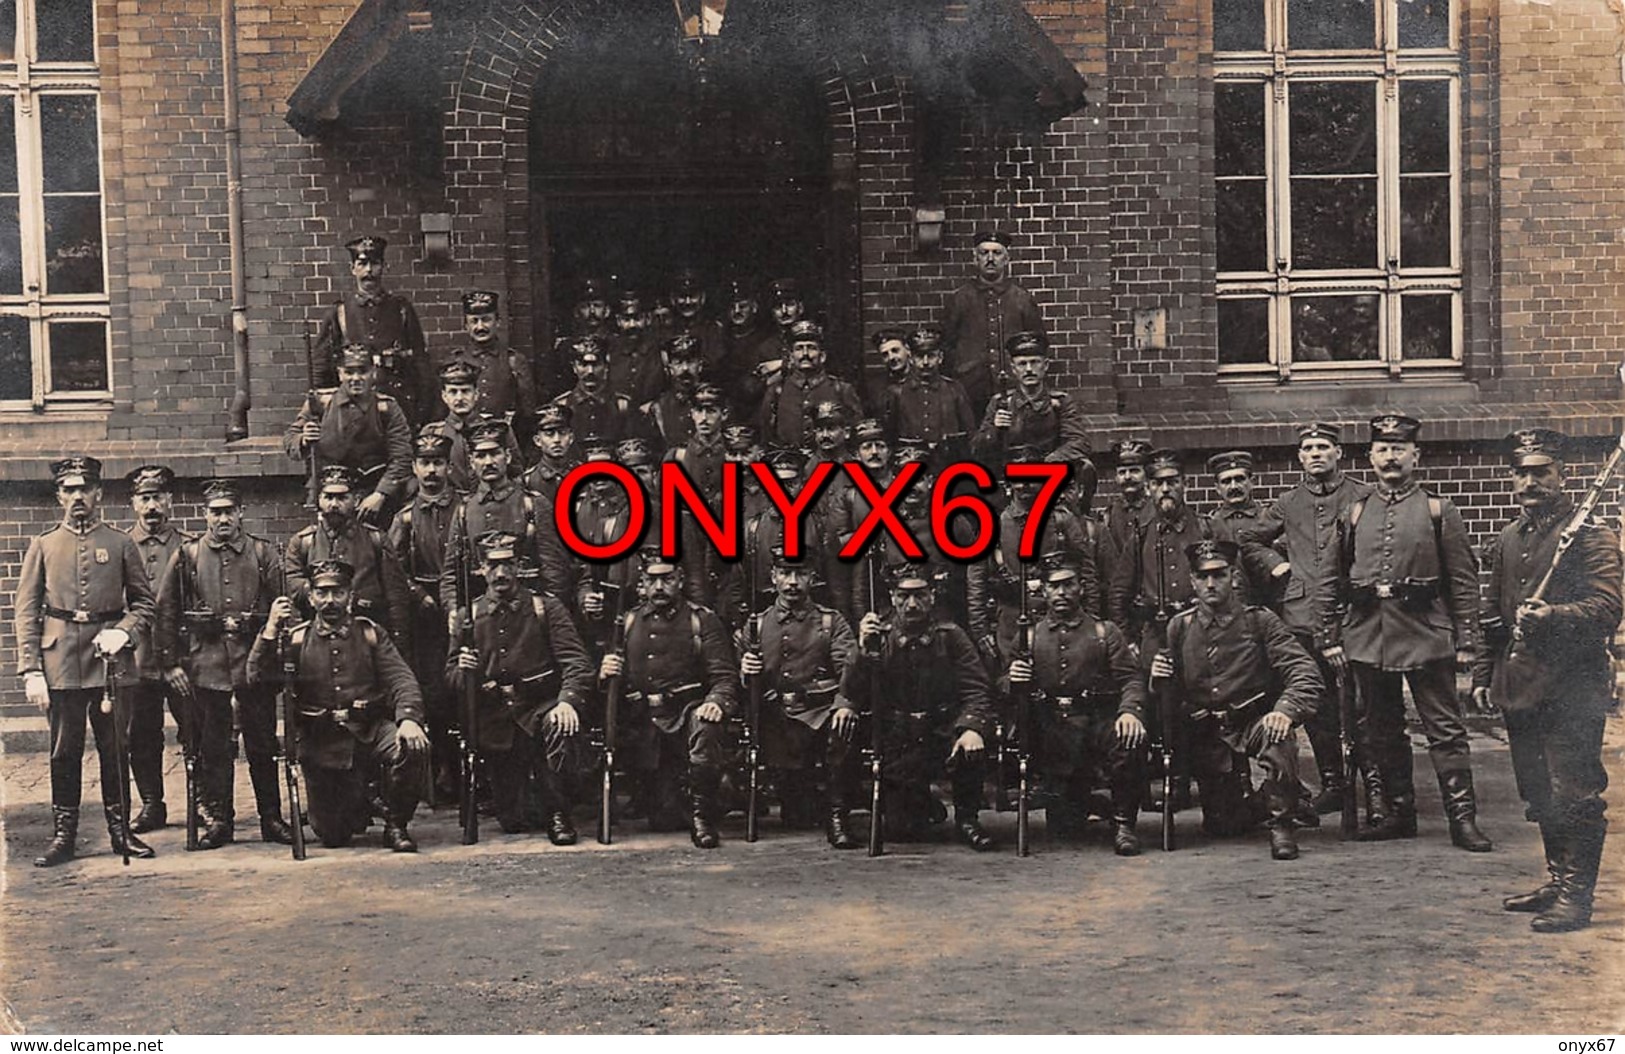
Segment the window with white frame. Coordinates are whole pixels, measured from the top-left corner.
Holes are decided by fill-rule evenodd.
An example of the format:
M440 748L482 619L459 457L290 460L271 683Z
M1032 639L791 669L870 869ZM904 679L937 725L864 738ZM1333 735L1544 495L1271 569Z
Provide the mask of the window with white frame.
M99 78L96 60L94 0L0 0L0 410L33 409L106 401L111 395L99 112Z
M1458 13L1452 0L1213 0L1215 63L1215 160L1219 370L1228 380L1454 372L1461 360L1460 79Z

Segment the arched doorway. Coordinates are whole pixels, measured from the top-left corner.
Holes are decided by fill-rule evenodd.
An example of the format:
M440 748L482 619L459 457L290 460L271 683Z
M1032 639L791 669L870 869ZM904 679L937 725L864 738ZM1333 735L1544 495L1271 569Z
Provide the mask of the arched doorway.
M839 215L830 192L829 110L815 71L725 38L709 46L703 74L679 46L669 4L633 4L578 36L548 59L535 86L530 131L532 257L538 334L565 335L582 281L590 274L635 286L648 298L664 296L677 269L694 267L712 292L712 313L721 313L719 287L736 276L760 289L777 276L795 277L808 292L809 309L835 323L832 347L849 345L837 299L850 293L852 277L842 244L850 218Z

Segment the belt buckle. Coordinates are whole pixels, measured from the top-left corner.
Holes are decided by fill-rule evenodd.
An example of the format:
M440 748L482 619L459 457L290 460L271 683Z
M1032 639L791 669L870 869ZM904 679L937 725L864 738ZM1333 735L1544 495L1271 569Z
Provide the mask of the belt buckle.
M72 615L72 622L80 624L86 624L91 621L90 612L84 609L76 609Z
M242 627L242 623L240 619L235 616L229 615L223 617L222 624L224 630L228 633L238 633Z
M1376 591L1375 595L1380 599L1391 599L1394 595L1393 583L1383 582L1377 584L1375 588Z

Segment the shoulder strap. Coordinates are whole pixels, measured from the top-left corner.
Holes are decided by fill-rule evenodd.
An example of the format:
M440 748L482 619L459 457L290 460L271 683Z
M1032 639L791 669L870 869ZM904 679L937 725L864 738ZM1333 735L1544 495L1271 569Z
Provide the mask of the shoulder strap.
M1361 495L1349 506L1348 521L1351 532L1356 527L1362 515L1370 495Z
M543 598L540 594L532 593L533 610L534 614L538 621L545 622L546 606Z
M350 331L348 305L348 299L344 298L338 304L338 325L342 341L346 343L350 341Z
M1106 626L1104 622L1100 620L1096 620L1093 622L1095 635L1098 641L1104 643L1106 639Z
M821 623L823 635L827 638L832 635L833 617L834 612L828 609L824 609L821 613L822 614Z
M362 619L359 624L364 639L371 648L377 648L379 641L378 626L369 619Z

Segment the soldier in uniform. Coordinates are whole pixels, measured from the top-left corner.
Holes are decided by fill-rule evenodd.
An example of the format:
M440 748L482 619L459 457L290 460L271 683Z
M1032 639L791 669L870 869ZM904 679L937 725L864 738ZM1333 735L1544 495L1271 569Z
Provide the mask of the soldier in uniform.
M356 343L365 347L379 372L378 389L396 401L414 427L422 421L420 415L432 403L425 335L413 305L406 298L384 289L386 238L362 237L347 243L356 289L331 307L320 323L316 340L320 386L332 388L342 367L344 346Z
M571 569L554 521L553 503L522 488L512 477L509 449L512 434L501 419L483 421L470 433L470 451L478 483L455 507L441 565L440 598L442 609L449 611L456 605L458 554L477 559L472 547L475 539L495 530L518 535L521 547L519 574L531 591L555 598L563 598L569 588Z
M771 573L773 549L782 544L784 520L776 505L764 500L746 513L742 529L741 559L728 566L723 574L719 591L719 611L725 623L736 633L743 630L749 617L772 602L773 596ZM769 451L764 459L787 493L796 494L808 463L804 452L792 448ZM827 554L816 543L826 536L825 522L817 509L809 509L802 522L802 541L812 560L808 567L815 581L823 577L823 559Z
M877 612L866 612L859 624L859 650L847 670L845 696L881 718L883 733L884 778L888 786L886 836L897 841L919 841L932 811L931 781L944 776L952 781L956 831L959 839L978 852L993 850L996 841L981 826L978 816L987 764L985 737L993 723L991 685L974 645L962 627L937 617L932 580L920 564L901 564L890 574L890 623Z
M1129 438L1113 444L1112 452L1116 460L1115 476L1119 491L1108 502L1102 518L1112 550L1132 553L1137 524L1143 527L1156 510L1146 491L1146 461L1152 451L1151 440L1143 438Z
M833 401L822 401L814 409L811 420L811 453L813 461L825 461L839 464L853 459L853 454L849 446L850 441L849 420L846 409L840 403Z
M613 442L634 431L633 402L629 395L610 386L610 366L598 341L591 339L581 339L571 342L572 366L578 383L572 388L553 401L568 406L572 415L573 427L578 434L603 436Z
M1469 741L1455 687L1455 667L1468 665L1479 643L1477 564L1460 514L1452 503L1421 488L1413 477L1420 458L1417 440L1422 423L1405 415L1387 414L1372 419L1370 459L1379 481L1375 492L1352 503L1340 521L1341 570L1337 584L1338 602L1348 606L1340 625L1332 622L1328 660L1351 664L1364 703L1362 757L1379 769L1390 807L1385 822L1358 833L1362 841L1413 837L1417 834L1412 749L1406 729L1402 680L1408 683L1427 739L1454 846L1478 853L1492 850L1492 843L1477 827Z
M1217 453L1208 458L1206 465L1208 472L1213 475L1221 501L1220 507L1208 516L1213 526L1213 534L1239 541L1243 533L1256 530L1262 522L1263 508L1253 497L1253 455L1248 451L1234 450ZM1245 558L1241 569L1245 602L1273 606L1272 582L1266 573L1247 564Z
M437 794L448 800L456 795L457 746L450 730L455 724L455 701L444 685L444 664L449 644L446 634L447 616L440 603L439 584L458 495L449 487L450 438L425 426L415 444L414 470L419 487L413 501L395 516L388 534L389 545L402 566L410 595L414 667L424 702Z
M1011 337L1008 345L1009 373L1015 383L988 401L981 425L973 441L973 449L980 458L1005 460L1089 462L1090 445L1079 408L1065 393L1049 389L1046 378L1049 363L1047 341L1040 333L1022 332Z
M885 420L894 421L896 394L909 376L909 350L905 331L897 327L884 327L873 334L872 341L884 371L877 379L870 375L865 390L865 405L874 408Z
M764 443L769 446L804 448L809 444L809 426L812 412L820 402L835 402L846 408L848 419L855 420L862 415L861 401L854 387L847 381L831 376L825 371L826 357L821 326L809 320L801 320L790 327L791 369L767 388L758 411L757 424Z
M1323 620L1328 610L1319 602L1328 584L1334 583L1338 572L1338 522L1352 503L1371 494L1371 486L1344 475L1338 467L1343 454L1338 426L1312 421L1299 428L1298 458L1304 474L1298 484L1268 507L1257 521L1238 530L1244 561L1254 580L1269 580L1269 591L1281 595L1280 614L1301 645L1317 660L1324 685L1331 690L1340 674L1324 657L1329 631ZM1312 805L1318 814L1336 813L1341 807L1343 780L1340 740L1341 715L1334 699L1325 697L1305 726L1320 777L1320 791ZM1368 814L1384 815L1386 809L1377 772L1367 767Z
M101 463L93 457L67 457L50 465L64 520L30 541L22 563L14 606L20 669L27 700L47 715L50 731L50 772L54 836L34 865L49 868L76 856L86 718L96 739L105 816L114 853L125 851L121 786L128 787L128 771L116 752L115 718L128 721L128 710L117 706L112 714L101 711L108 670L102 656L129 658L129 646L154 618L154 597L142 558L130 536L100 520ZM155 854L132 833L128 841L129 854L147 859ZM127 694L135 678L126 673L115 678L116 690Z
M807 827L817 803L816 766L822 761L826 775L826 836L836 849L855 849L860 843L850 830L850 808L856 793L858 750L854 740L859 715L841 692L844 675L856 643L850 625L835 609L812 602L812 573L805 560L788 558L779 546L772 553L771 583L775 601L764 611L755 612L758 628L744 632L740 669L747 691L753 677L765 678L761 726L750 731L760 739L764 764L778 772L782 822L788 827Z
M698 272L685 266L675 276L671 292L672 318L663 335L668 338L686 336L692 338L697 345L704 370L709 373L720 369L725 359L727 345L722 324L703 315L707 297Z
M942 334L934 327L920 327L907 335L907 368L903 379L892 394L892 401L882 410L882 420L887 421L895 435L912 439L932 449L947 443L953 446L968 443L977 429L975 410L958 380L942 375Z
M140 835L167 826L163 773L165 704L175 716L178 727L185 721L181 698L170 691L151 629L136 635L135 663L141 679L132 692L129 747L131 777L142 800L142 807L130 823L131 831ZM130 534L141 556L155 595L169 560L182 543L193 538L172 524L174 474L167 466L149 465L132 470L126 477L131 486L131 503L135 521Z
M585 567L575 580L575 606L587 644L600 656L608 647L617 613L631 609L639 579L638 557L633 554L615 561L597 561ZM592 545L607 545L615 542L628 530L631 508L627 493L613 481L603 477L594 477L577 490L573 499L572 520L580 537ZM588 435L580 441L586 462L614 460L615 446L605 438Z
M737 710L737 673L726 631L714 612L683 600L682 568L652 553L643 563L639 589L642 601L625 615L625 652L608 651L598 666L601 679L625 677L620 733L638 769L655 777L655 797L651 807L651 830L670 827L668 817L686 773L691 812L690 835L697 848L713 849L721 845L717 826L717 796L726 751L724 719Z
M1075 554L1062 551L1046 555L1042 569L1045 611L1034 627L1030 655L1015 649L1000 687L1004 693L1033 692L1034 760L1039 773L1060 784L1060 793L1045 814L1048 823L1062 828L1086 815L1091 789L1104 785L1110 789L1115 852L1123 856L1139 855L1140 845L1135 829L1146 778L1145 686L1126 639L1114 624L1095 618L1086 604L1084 566Z
M326 467L320 479L317 522L300 530L286 545L283 561L287 593L300 608L314 610L312 573L317 564L331 560L343 560L350 568L350 582L345 586L357 612L384 627L398 650L410 654L411 610L410 593L404 573L383 532L357 520L357 478L354 470L340 464Z
M308 793L307 808L312 829L326 848L349 846L366 807L363 774L370 769L380 773L386 807L384 843L395 852L416 852L418 846L407 830L417 803L415 772L428 748L421 696L412 672L381 626L350 608L355 569L342 559L323 559L310 568L310 595L315 618L293 625L299 617L291 596L278 597L248 657L250 683L275 684L283 677L278 636L286 629L295 667L298 714L295 737Z
M772 323L770 329L758 339L747 358L740 363L743 369L736 394L742 412L754 417L768 388L781 381L790 365L793 339L790 329L804 318L806 311L799 285L793 278L777 278L770 284L767 299Z
M545 405L536 412L532 441L539 454L536 462L523 476L523 484L526 489L552 503L563 479L580 461L574 446L573 412L568 404L555 402Z
M521 586L518 573L519 537L505 532L493 532L480 537L480 573L488 588L472 606L472 647L462 646L448 660L444 674L451 689L460 695L466 678L475 678L479 716L477 749L488 765L498 823L507 834L524 831L523 796L531 774L539 770L550 839L554 845L575 845L577 834L571 814L585 762L581 716L592 688L592 666L567 610L560 601L535 594ZM463 611L452 613L451 633L460 636Z
M1531 892L1504 899L1507 911L1537 913L1530 926L1538 932L1567 932L1588 926L1607 824L1602 793L1608 781L1601 759L1604 725L1612 697L1613 670L1608 647L1621 618L1621 553L1616 532L1588 518L1561 559L1557 557L1560 535L1574 516L1573 502L1564 494L1568 437L1547 428L1526 428L1510 434L1504 442L1521 515L1503 529L1489 550L1489 571L1482 616L1483 639L1474 667L1474 694L1480 707L1499 706L1505 717L1518 793L1541 832L1549 881Z
M683 334L672 338L661 344L668 384L658 397L643 404L639 409L643 418L638 433L659 439L664 447L668 449L686 444L691 437L693 426L693 399L701 382L705 367L700 342L691 335Z
M350 467L371 484L372 492L359 502L358 514L368 522L388 520L411 478L412 427L397 400L376 390L378 374L367 346L353 343L345 346L339 360L340 386L317 407L306 402L284 436L284 448L291 458L306 459L313 449L319 466L337 465Z
M572 334L579 336L592 336L602 338L610 336L614 331L610 293L607 283L600 276L588 276L583 281L572 315Z
M1239 564L1239 548L1230 540L1206 539L1188 545L1185 555L1197 604L1173 617L1167 628L1167 647L1152 659L1150 670L1153 690L1161 680L1171 680L1182 702L1191 769L1200 783L1204 829L1211 834L1239 833L1251 826L1245 793L1250 784L1246 758L1257 760L1265 776L1260 788L1274 860L1295 859L1299 851L1293 834L1298 791L1296 727L1312 714L1324 691L1315 663L1277 616L1266 608L1245 606L1236 592L1234 573Z
M691 402L691 434L687 443L667 451L664 460L679 464L693 481L698 494L715 505L722 493L723 465L726 459L722 431L728 410L725 394L719 386L706 382L697 387ZM708 606L714 606L725 566L708 544L693 517L683 511L680 524L683 540L681 560L691 597Z
M754 351L765 335L759 299L747 281L733 277L725 284L726 321L725 342L727 349L726 361L729 365L729 376L739 376L738 371L749 372L756 365L752 357Z
M496 291L476 290L464 293L462 299L464 326L468 340L455 349L454 356L476 366L477 399L474 412L526 421L537 407L537 390L530 366L523 355L507 346L501 338L500 299Z
M232 480L212 479L204 484L206 535L178 546L161 575L155 640L160 664L172 692L193 699L198 749L199 821L205 828L198 836L198 849L215 849L234 841L234 753L233 700L235 696L263 842L291 845L292 832L283 817L277 764L276 684L249 682L247 662L254 636L263 628L273 600L282 593L281 557L274 543L243 531L240 489Z
M1005 352L1011 338L1022 331L1043 335L1043 317L1033 296L1009 277L1011 237L1002 231L983 231L973 235L976 277L955 289L947 304L941 325L947 349L947 374L962 384L972 406L981 406L1007 382L1010 365Z
M440 397L446 411L442 419L425 425L419 434L437 434L445 437L449 443L447 458L447 476L453 491L464 492L473 489L476 479L469 457L468 432L480 418L477 408L479 397L479 369L471 362L459 359L445 364L439 369ZM517 447L514 452L517 461Z
M659 352L660 338L653 329L650 315L638 290L624 287L618 295L613 334L597 344L598 350L607 357L607 383L598 387L628 398L632 406L638 406L657 397L664 383L663 368ZM584 432L600 429L600 424L578 419L578 427ZM573 342L572 347L578 355L580 348ZM598 430L596 434L609 434Z

